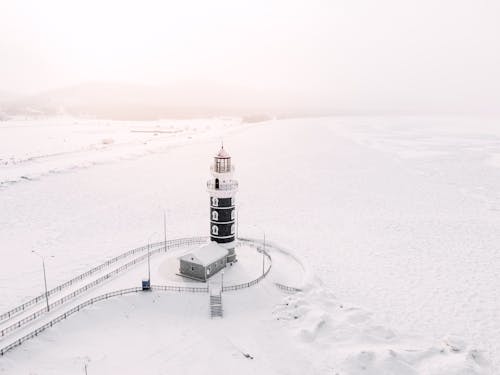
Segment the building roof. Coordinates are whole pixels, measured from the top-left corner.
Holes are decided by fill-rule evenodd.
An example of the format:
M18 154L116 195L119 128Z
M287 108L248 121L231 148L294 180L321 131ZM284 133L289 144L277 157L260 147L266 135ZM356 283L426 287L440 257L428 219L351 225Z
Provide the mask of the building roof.
M182 260L202 265L203 266L207 266L223 258L228 255L228 250L223 247L215 242L212 241L207 244L202 245L189 253L179 258Z
M223 146L222 146L220 150L218 152L216 156L218 158L230 158L230 156L226 150L225 150Z

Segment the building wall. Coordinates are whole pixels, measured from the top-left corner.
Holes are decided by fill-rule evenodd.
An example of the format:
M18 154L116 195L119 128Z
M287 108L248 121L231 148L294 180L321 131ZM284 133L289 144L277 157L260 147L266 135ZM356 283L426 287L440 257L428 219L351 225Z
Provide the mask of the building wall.
M223 257L223 258L209 265L210 269L210 273L209 278L218 272L226 266L226 257Z
M229 245L228 244L227 250L228 248L228 252L227 259L226 257L227 262L235 262L236 260L236 256L234 243Z
M209 278L225 267L227 262L225 255L224 257L206 267L201 265L184 260L180 259L180 273L187 276L202 280L206 280L206 269L210 266L210 273L207 278Z
M201 265L186 261L181 259L180 262L180 272L181 274L196 278L198 279L205 280L205 268Z

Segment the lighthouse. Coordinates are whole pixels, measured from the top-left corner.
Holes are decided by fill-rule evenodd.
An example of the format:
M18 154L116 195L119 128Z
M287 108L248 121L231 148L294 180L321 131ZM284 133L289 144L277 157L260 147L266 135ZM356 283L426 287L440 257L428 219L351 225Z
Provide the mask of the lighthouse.
M236 262L235 243L235 233L236 229L235 216L235 196L238 189L238 182L233 178L234 168L231 161L231 157L223 146L214 157L213 164L210 168L211 172L211 177L207 182L207 190L209 194L210 214L210 239L228 250L227 263Z

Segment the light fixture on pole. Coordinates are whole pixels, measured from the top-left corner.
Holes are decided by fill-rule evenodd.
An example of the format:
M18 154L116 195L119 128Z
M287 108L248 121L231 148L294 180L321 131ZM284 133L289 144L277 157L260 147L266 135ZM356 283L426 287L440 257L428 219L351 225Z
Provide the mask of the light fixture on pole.
M148 252L148 258L147 256L148 264L148 278L149 284L151 280L150 271L150 250L151 244L150 246L151 240L151 238L159 233L155 232L153 234L152 233L148 239L148 248L147 246Z
M225 291L224 290L224 270L222 270L221 273L221 292Z
M264 275L265 271L265 263L266 245L266 234L264 230L259 226L254 224L253 226L259 229L263 232L263 250L261 251L263 256L262 259L262 275Z
M48 294L47 281L46 275L45 260L43 256L36 251L34 250L32 250L32 254L33 253L40 257L42 261L43 273L44 279L45 295L47 310L48 313L50 311L50 307L48 298ZM51 256L52 258L54 257L52 256Z

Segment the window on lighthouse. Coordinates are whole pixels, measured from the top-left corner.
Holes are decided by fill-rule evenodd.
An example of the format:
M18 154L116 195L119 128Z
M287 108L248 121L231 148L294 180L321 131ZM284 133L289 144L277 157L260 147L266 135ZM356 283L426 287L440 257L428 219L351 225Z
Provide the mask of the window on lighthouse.
M212 234L214 235L218 235L219 229L218 231L218 227L217 225L213 225L212 228Z
M212 197L212 206L218 206L218 198L216 197Z
M216 211L212 211L212 220L214 221L218 221L218 212Z
M231 220L234 220L235 218L235 210L232 210L231 213Z
M235 226L233 223L231 226L231 234L234 234L235 232Z

